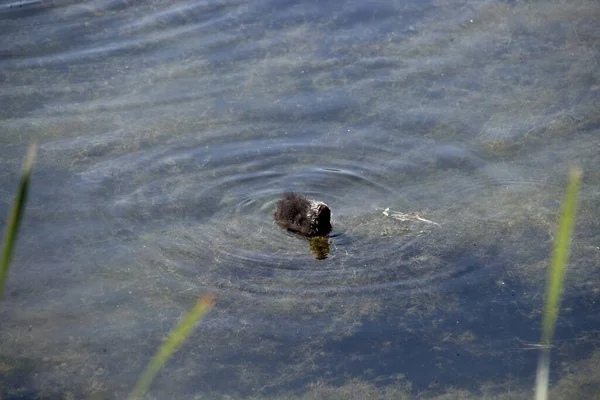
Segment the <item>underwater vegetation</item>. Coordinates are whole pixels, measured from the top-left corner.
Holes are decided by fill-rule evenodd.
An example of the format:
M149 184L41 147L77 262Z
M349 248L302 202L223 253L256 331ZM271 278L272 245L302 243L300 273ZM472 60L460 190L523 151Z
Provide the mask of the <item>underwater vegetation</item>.
M554 242L551 266L548 271L548 278L543 318L539 360L535 388L535 400L544 400L548 399L550 354L554 332L559 313L559 306L574 227L577 205L577 199L583 172L578 168L573 168L570 173L570 178L562 205L556 238ZM201 297L193 308L172 331L147 366L130 395L129 399L143 399L153 380L173 354L179 349L189 336L196 325L214 306L214 293ZM7 224L3 240L0 276L0 295L3 294L20 224L22 220L31 178L36 152L35 143L30 146L22 169L20 181ZM320 385L312 386L309 391L303 398L363 398L367 397L396 398L408 398L410 391L410 384L400 381L396 387L388 387L387 392L383 393L370 383L356 380L340 389ZM310 245L317 258L326 257L329 250L329 238L321 236L311 238ZM442 398L463 398L469 394L457 391ZM2 365L3 369L11 370L10 366ZM557 386L563 384L558 381Z

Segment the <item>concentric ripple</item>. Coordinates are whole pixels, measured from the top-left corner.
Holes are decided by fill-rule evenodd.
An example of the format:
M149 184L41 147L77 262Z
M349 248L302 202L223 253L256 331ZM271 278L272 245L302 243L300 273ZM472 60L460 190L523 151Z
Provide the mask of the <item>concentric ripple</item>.
M461 221L443 191L447 185L472 201L487 194L484 189L503 184L486 175L485 163L466 152L458 152L463 163L448 163L458 170L451 182L436 157L448 162L447 148L440 151L426 141L404 154L374 146L355 147L351 136L332 138L319 146L298 141L291 137L258 139L259 148L247 148L244 141L216 144L214 139L183 148L176 146L145 152L142 157L128 156L98 163L80 175L92 191L114 190L109 212L115 217L128 219L145 231L144 239L156 250L150 256L152 264L165 266L165 273L202 285L242 293L308 296L374 292L390 290L396 293L435 290L441 285L452 286L452 281L466 282L472 276L482 277L487 260L476 253L462 254L462 233L468 230L468 221ZM327 203L332 210L331 252L326 260L316 260L306 239L284 231L272 220L276 202L289 189ZM406 213L419 213L436 224L419 221L401 221L385 217L381 211L387 207ZM429 157L415 157L416 152L428 152ZM465 157L472 157L472 162L464 162ZM413 181L416 171L420 181Z

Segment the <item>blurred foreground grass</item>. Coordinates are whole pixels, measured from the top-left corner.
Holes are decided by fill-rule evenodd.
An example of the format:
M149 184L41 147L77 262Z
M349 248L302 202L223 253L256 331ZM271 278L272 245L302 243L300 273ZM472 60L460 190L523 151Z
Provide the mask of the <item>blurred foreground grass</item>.
M35 141L29 147L22 170L19 184L12 208L9 215L4 235L2 250L2 256L0 262L0 304L4 295L4 290L8 274L17 235L19 229L23 214L28 192L37 148Z
M209 294L200 298L192 310L185 316L171 333L154 357L149 363L129 397L130 400L138 400L143 398L153 380L165 363L181 346L190 334L195 326L212 308L214 304L214 294Z
M581 183L582 171L578 168L573 168L570 173L570 178L562 205L557 233L554 244L551 265L549 270L543 319L542 324L541 351L538 363L535 388L535 400L546 400L548 396L550 355L551 345L559 312L559 305L562 292L566 266L568 262L570 247L576 214L577 198Z

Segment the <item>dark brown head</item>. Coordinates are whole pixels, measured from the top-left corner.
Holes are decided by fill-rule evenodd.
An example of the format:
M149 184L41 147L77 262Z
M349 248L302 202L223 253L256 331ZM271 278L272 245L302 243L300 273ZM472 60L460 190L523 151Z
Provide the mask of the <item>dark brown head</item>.
M325 203L321 202L312 201L311 204L312 220L310 236L325 236L329 234L332 230L331 221L331 212L329 208Z
M287 229L310 237L319 236L326 236L331 230L331 213L329 208L325 203L307 199L300 195L295 193L286 193L282 199L277 204L277 209L274 215L277 222L283 227Z

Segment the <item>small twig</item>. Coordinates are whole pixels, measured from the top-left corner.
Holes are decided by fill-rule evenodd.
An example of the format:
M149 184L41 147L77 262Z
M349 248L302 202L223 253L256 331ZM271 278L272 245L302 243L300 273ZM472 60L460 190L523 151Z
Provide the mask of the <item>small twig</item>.
M440 227L442 226L438 223L421 217L419 213L414 212L408 213L394 212L390 212L389 206L382 213L387 217L392 218L403 222L408 221L419 221L428 223L436 225Z
M517 341L524 346L524 350L532 350L545 349L549 349L553 347L552 345L534 342L527 341L517 338Z

